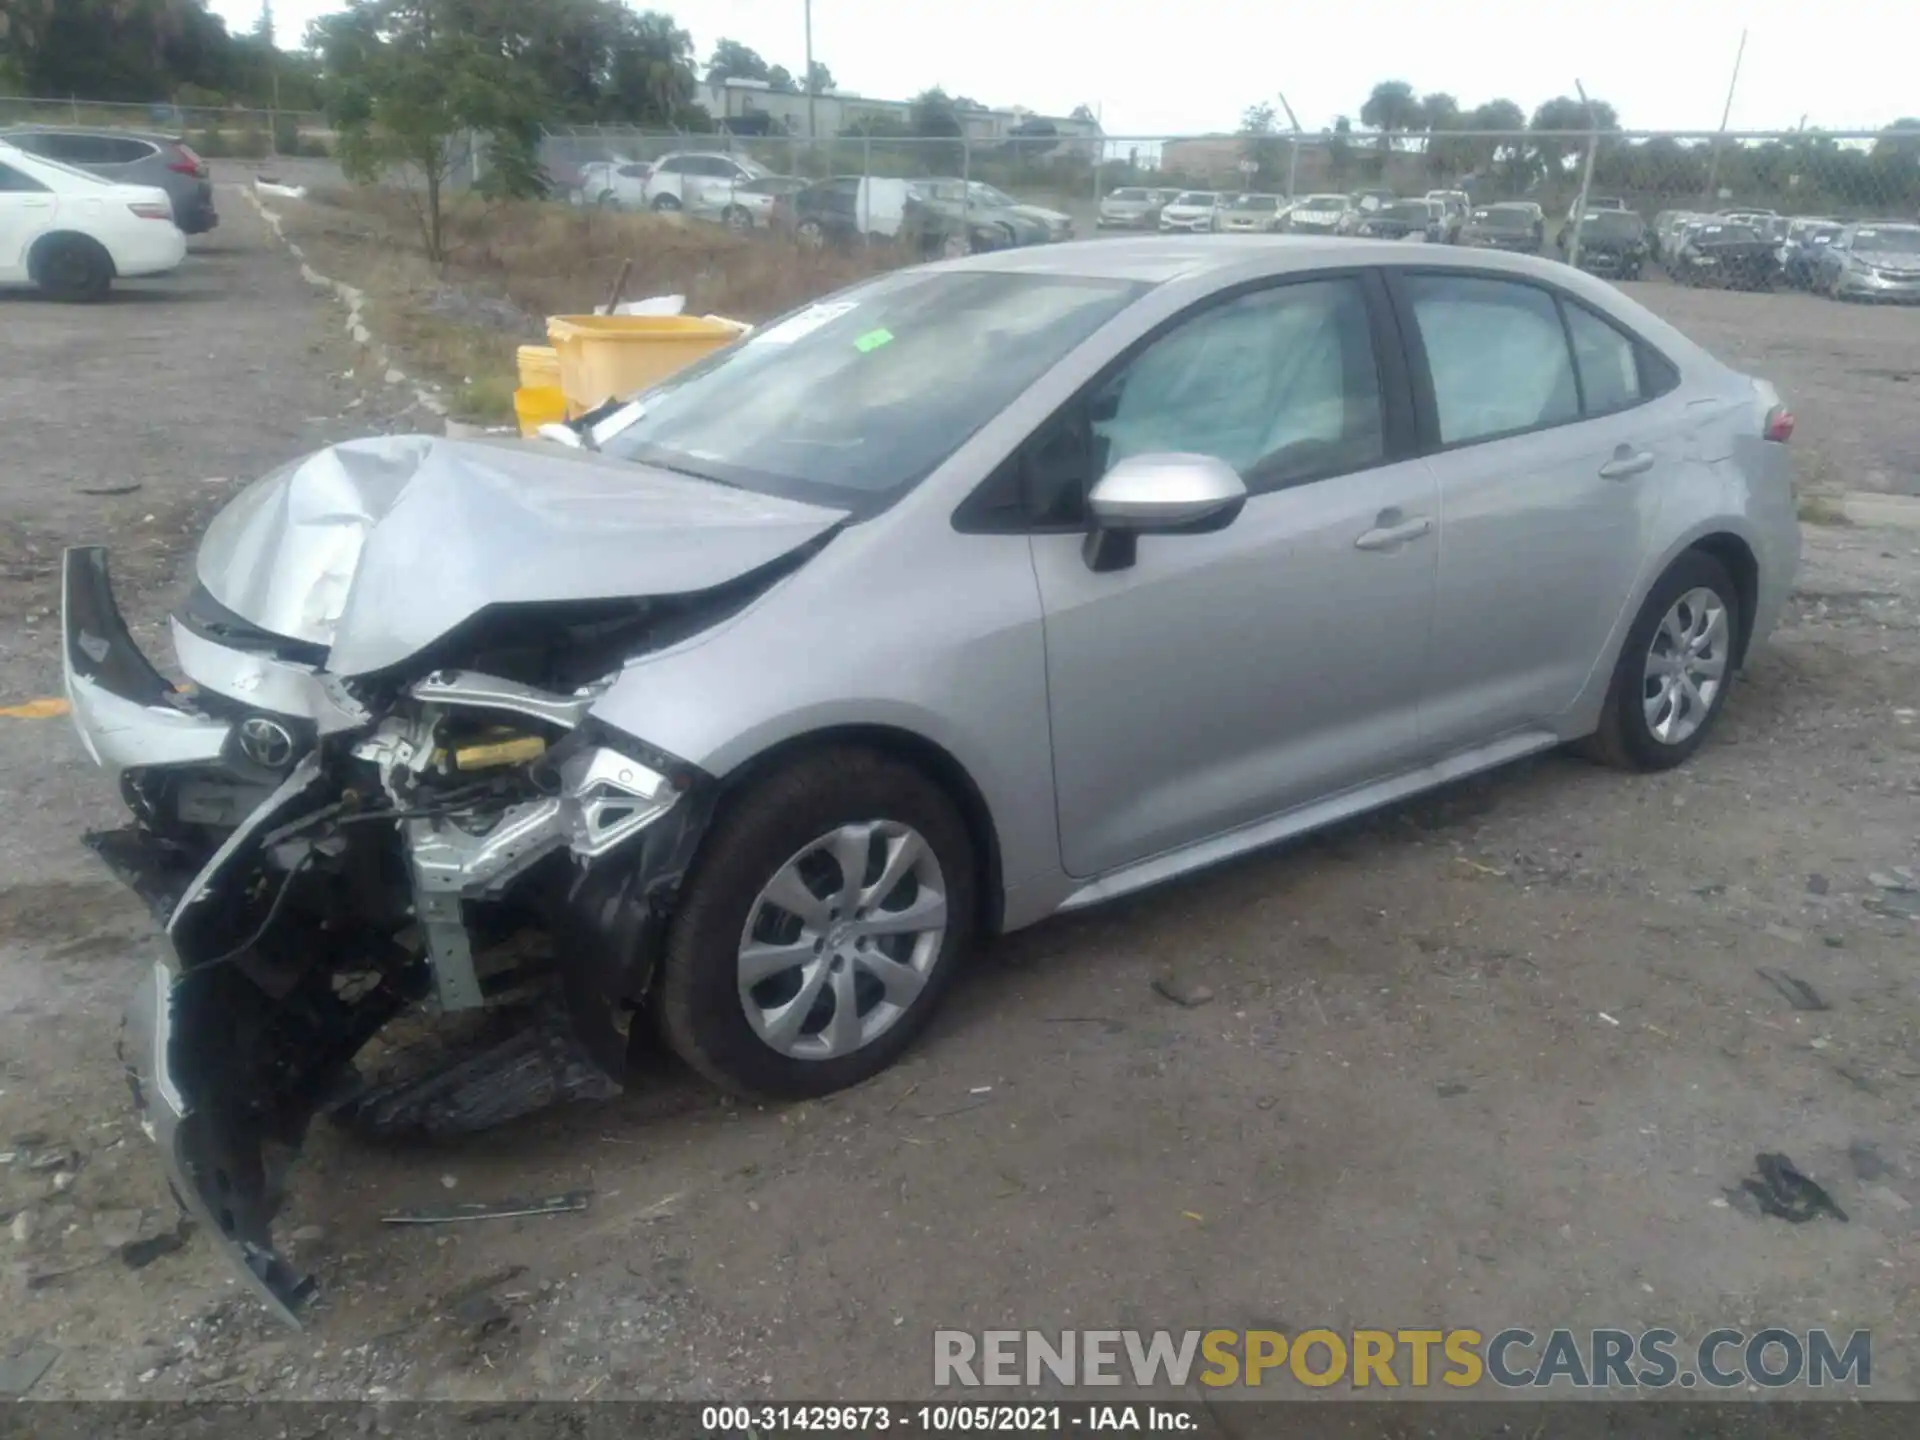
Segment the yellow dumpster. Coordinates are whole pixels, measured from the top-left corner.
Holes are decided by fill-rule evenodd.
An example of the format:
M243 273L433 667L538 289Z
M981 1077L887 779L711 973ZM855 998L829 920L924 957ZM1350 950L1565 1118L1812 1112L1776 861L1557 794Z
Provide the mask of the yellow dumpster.
M521 434L528 437L535 436L543 425L563 422L569 418L565 395L558 385L523 385L514 391L514 406Z
M550 316L547 331L559 358L560 381L570 415L577 417L614 398L631 396L737 338L748 327L719 318L682 316Z
M561 373L557 352L550 346L521 345L517 351L519 384L522 388L533 389L546 387L559 388L561 384Z

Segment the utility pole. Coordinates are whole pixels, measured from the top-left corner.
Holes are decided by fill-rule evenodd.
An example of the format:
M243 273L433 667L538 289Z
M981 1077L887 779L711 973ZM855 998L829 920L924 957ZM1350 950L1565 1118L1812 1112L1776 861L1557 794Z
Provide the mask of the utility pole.
M1710 205L1717 197L1718 172L1722 139L1729 123L1731 110L1748 32L1743 28L1737 50L1719 132L1715 139L1711 156L1706 198Z
M817 147L817 123L816 90L812 41L811 12L812 0L803 0L803 8L805 32L805 57L806 75L805 80L808 108L808 131L810 147Z
M1301 131L1298 120L1282 92L1275 92L1294 132L1289 143L1289 160L1287 186L1287 198L1290 203L1296 198L1296 183Z
M1588 145L1580 188L1572 213L1572 235L1569 243L1568 264L1577 270L1580 256L1581 229L1585 218L1597 147L1598 125L1591 103L1580 81L1576 79L1576 90L1586 111L1589 133Z

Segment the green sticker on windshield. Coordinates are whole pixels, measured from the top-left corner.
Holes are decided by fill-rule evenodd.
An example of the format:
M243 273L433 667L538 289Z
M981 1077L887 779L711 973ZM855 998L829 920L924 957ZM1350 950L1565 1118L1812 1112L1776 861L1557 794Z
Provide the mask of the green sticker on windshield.
M878 328L859 336L854 342L854 348L861 353L868 353L890 343L894 338L890 331L884 328Z

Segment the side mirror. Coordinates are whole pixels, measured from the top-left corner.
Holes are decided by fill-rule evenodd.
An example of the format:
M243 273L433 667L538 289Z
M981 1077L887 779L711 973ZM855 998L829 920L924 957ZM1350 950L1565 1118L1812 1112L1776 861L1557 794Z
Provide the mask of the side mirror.
M1233 468L1218 458L1199 454L1165 453L1134 456L1121 461L1098 480L1087 497L1092 523L1082 552L1090 568L1096 571L1118 570L1134 563L1137 535L1144 533L1198 532L1221 528L1232 521L1248 497L1243 480Z

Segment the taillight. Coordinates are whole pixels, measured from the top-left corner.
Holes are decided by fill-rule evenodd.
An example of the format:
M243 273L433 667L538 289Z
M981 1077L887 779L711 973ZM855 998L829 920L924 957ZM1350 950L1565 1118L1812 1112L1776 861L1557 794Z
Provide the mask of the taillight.
M203 160L188 146L182 144L176 146L177 158L167 166L170 171L203 179L207 177L207 168Z
M168 221L173 220L173 212L170 204L166 202L130 202L127 208L139 218Z
M1774 405L1766 414L1763 429L1763 437L1767 442L1786 443L1791 439L1795 424L1794 415L1783 405Z

